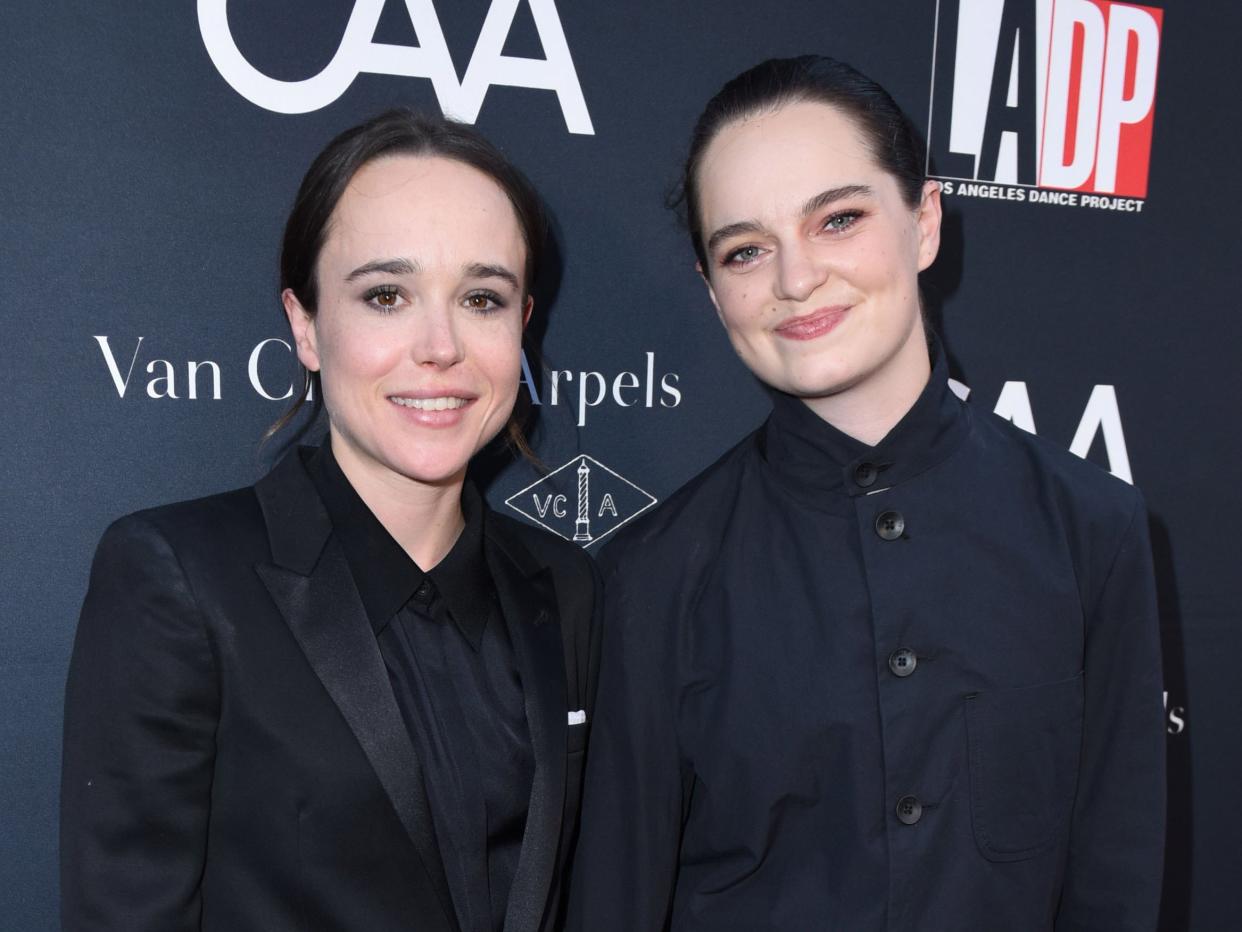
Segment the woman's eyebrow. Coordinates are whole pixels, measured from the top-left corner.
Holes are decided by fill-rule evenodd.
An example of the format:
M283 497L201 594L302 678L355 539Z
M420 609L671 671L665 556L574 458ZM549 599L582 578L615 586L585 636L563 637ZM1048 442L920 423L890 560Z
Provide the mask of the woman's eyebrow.
M517 275L503 265L484 263L470 263L463 267L463 271L468 278L498 278L506 282L516 289L521 286Z
M356 268L347 275L345 281L352 282L368 275L379 273L391 275L405 275L414 274L419 271L419 264L405 258L390 258L370 261Z
M842 186L826 190L814 196L806 201L801 210L801 216L806 217L837 201L852 197L870 197L873 193L872 188L866 185L855 184Z
M706 252L713 252L718 244L722 241L736 235L760 233L764 229L758 221L748 220L728 224L719 228L713 232L707 240Z
M841 186L823 191L807 200L801 207L800 214L804 218L837 201L852 197L869 197L873 195L873 190L869 185L855 184ZM722 226L709 236L706 243L706 251L711 253L720 242L735 235L760 233L764 230L762 224L754 220L744 220Z

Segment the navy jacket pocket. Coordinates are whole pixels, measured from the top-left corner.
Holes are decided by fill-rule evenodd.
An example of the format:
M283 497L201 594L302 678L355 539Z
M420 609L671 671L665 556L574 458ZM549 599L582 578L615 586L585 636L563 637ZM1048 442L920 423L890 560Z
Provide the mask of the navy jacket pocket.
M998 862L1017 861L1033 857L1066 836L1076 788L1082 734L1083 680L1081 673L1069 679L1028 687L987 691L973 694L965 700L973 830L977 846L987 859Z

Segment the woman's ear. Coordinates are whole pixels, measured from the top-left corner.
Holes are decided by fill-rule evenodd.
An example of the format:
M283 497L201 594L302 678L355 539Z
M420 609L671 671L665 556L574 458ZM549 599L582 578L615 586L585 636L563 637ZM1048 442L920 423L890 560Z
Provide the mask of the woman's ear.
M701 262L696 261L695 265L695 269L707 290L711 301L719 318L721 313L719 303L710 280L704 270Z
M281 294L281 300L290 325L298 358L301 363L308 371L317 372L320 368L315 322L315 317L306 310L291 288L285 288Z
M917 222L919 234L918 261L918 270L922 271L932 264L938 253L940 242L940 232L942 217L941 187L939 182L928 180L923 187L922 197L918 211Z
M533 309L533 296L529 295L526 298L522 314L522 328L525 329L529 323Z

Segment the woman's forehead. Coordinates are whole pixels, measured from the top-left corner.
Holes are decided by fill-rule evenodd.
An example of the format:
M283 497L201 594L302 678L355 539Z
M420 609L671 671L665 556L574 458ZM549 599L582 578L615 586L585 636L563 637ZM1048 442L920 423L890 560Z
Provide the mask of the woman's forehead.
M881 188L886 174L875 161L854 120L835 107L816 102L797 102L725 125L707 147L698 171L700 209L705 226L733 222L759 214L795 211L823 191L851 186Z
M377 159L362 167L351 179L334 210L325 241L325 253L386 250L398 255L413 250L426 256L469 254L471 262L482 254L519 262L524 254L524 242L513 206L501 187L486 174L466 164L447 158L403 155Z

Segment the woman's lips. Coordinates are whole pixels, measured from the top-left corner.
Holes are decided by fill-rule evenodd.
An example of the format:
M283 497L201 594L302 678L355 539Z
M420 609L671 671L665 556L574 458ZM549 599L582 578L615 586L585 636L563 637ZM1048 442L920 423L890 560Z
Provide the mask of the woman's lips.
M465 395L447 392L440 394L397 395L389 396L389 400L399 409L406 420L426 427L451 427L461 422L465 412L476 399Z
M775 328L776 333L783 338L803 341L815 339L830 332L841 323L850 309L849 305L820 308L808 314L793 317L788 319Z
M450 395L441 395L419 398L400 396L392 396L392 400L396 403L403 406L427 411L453 409L463 407L469 400L463 397Z

